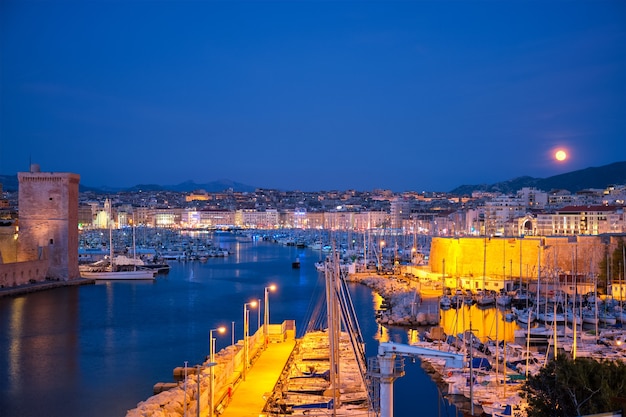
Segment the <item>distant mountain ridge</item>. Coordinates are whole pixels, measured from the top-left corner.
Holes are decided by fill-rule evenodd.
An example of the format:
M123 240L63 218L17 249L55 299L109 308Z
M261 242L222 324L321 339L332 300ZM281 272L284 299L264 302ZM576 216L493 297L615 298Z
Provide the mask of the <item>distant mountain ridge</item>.
M92 192L100 194L123 192L156 191L190 192L199 190L203 190L207 192L222 192L231 189L237 192L254 192L256 187L251 186L226 179L222 179L206 183L199 183L189 180L179 184L171 185L145 184L136 185L132 187L112 187L106 186L96 187L80 184L80 192ZM0 175L0 183L5 191L13 192L18 190L19 185L17 175Z
M546 178L535 178L528 176L524 176L509 180L493 184L471 185L462 185L449 192L452 194L459 195L470 195L474 191L499 192L506 194L514 193L518 190L525 187L533 187L547 192L558 189L567 190L573 193L590 188L603 189L610 185L626 184L626 161L609 164L598 167L591 167Z
M225 179L222 179L214 181L200 184L190 180L184 182L179 184L173 185L141 184L128 188L118 189L107 187L101 187L99 191L118 192L160 191L189 192L203 190L207 192L222 192L231 189L238 192L253 192L257 189L255 187Z
M492 184L470 185L461 185L448 193L458 195L470 195L474 191L499 192L506 194L514 193L518 190L525 187L532 187L546 191L558 189L567 190L573 193L584 189L595 188L603 189L612 184L626 184L626 160L598 167L593 167L545 178L536 178L528 176L524 176ZM207 192L222 192L229 189L238 192L254 192L257 187L244 184L225 179L204 183L196 183L191 180L174 185L142 184L127 188L102 186L96 187L80 185L80 192L111 193L124 192L157 191L190 192L203 189ZM0 183L5 191L18 191L18 184L17 175L0 175Z

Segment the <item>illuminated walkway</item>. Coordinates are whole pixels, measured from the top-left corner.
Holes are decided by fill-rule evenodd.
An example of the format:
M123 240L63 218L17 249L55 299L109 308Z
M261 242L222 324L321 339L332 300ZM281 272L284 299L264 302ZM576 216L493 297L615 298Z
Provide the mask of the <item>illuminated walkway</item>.
M221 417L258 417L263 414L263 409L267 400L263 398L264 394L272 392L295 346L295 340L288 340L280 343L270 343L265 351L263 351L248 371L246 375L246 380L240 382L234 391L230 402L221 415Z

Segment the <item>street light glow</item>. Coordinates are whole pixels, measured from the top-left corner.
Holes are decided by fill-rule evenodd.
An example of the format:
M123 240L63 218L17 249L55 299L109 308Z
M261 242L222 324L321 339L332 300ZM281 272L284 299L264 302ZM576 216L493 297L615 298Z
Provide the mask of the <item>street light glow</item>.
M249 323L249 313L248 306L252 307L256 307L258 301L252 301L248 303L244 303L243 308L244 335L244 352L243 375L243 379L245 382L246 378L247 368L249 363L248 354L248 345Z
M265 307L264 314L263 328L264 342L264 346L267 346L268 340L269 308L269 299L268 295L269 291L275 291L277 287L274 283L269 286L264 288L264 309Z
M215 365L215 342L216 340L213 336L213 332L216 331L219 333L223 333L227 330L223 325L214 329L209 329L209 360L210 382L209 405L209 410L208 417L213 417L214 415L215 404L214 393L215 389L214 372L213 368ZM199 417L200 415L200 392L198 389L198 406L197 411ZM200 377L198 376L198 382Z

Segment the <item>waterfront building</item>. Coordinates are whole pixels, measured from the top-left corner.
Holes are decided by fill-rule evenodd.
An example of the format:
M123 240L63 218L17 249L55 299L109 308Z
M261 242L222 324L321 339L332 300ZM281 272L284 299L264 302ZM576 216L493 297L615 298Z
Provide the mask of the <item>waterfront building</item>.
M231 225L235 223L235 215L232 211L215 209L203 209L201 210L194 210L187 212L183 212L183 216L188 213L188 222L187 226L192 228L197 227L203 228L204 227L219 227L225 225ZM183 226L185 223L184 218L183 220Z
M356 213L342 210L337 210L339 211L326 212L324 216L324 224L323 228L327 230L353 230L355 222L354 218Z
M263 211L259 211L252 209L247 209L245 210L237 210L235 218L235 225L240 227L249 228L264 228L271 229L279 227L280 222L279 217L279 212L275 209L270 209Z
M537 228L537 233L541 235L563 235L567 236L584 235L596 235L610 233L624 233L626 230L626 218L624 215L623 207L611 206L596 205L592 206L567 206L559 209L554 213L538 214L536 220Z
M183 208L164 208L162 209L155 209L152 227L157 227L168 228L177 227L181 223Z
M316 212L306 211L306 217L305 221L304 228L311 229L324 229L324 214L326 213L320 212Z

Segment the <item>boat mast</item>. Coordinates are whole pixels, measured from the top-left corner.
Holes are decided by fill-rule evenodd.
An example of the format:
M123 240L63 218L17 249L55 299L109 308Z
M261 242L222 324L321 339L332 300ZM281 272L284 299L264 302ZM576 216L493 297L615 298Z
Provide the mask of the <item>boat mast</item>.
M576 315L577 317L576 310L576 301L578 293L577 290L577 243L575 247L575 252L573 272L574 295L572 311L573 330L574 338L573 337L572 354L574 361L577 356L577 324ZM582 319L581 321L581 329L582 327ZM567 309L567 303L566 306ZM582 308L579 309L582 310Z
M339 355L340 319L338 308L338 303L336 299L339 277L339 261L335 243L333 240L332 247L332 262L326 262L325 276L326 283L327 314L329 345L330 375L330 387L333 403L332 416L336 416L336 412L340 402L339 393L340 385L339 372L340 374Z
M624 320L624 308L623 304L624 298L624 280L626 277L626 247L622 242L622 276L620 280L619 287L619 310L622 315L622 323Z
M106 199L105 204L107 206L108 212L108 216L107 220L109 231L109 242L110 262L110 266L109 266L111 271L114 271L114 260L113 262L114 256L113 244L112 233L112 216L111 205L110 200Z
M132 234L133 240L133 260L136 262L133 262L134 268L134 270L137 270L136 255L136 244L135 223L134 212L133 214L133 222L132 226L133 236Z
M522 274L523 276L522 267L522 240L520 237L519 241L520 245L519 253L520 255L519 268L519 287L520 293L522 290Z

